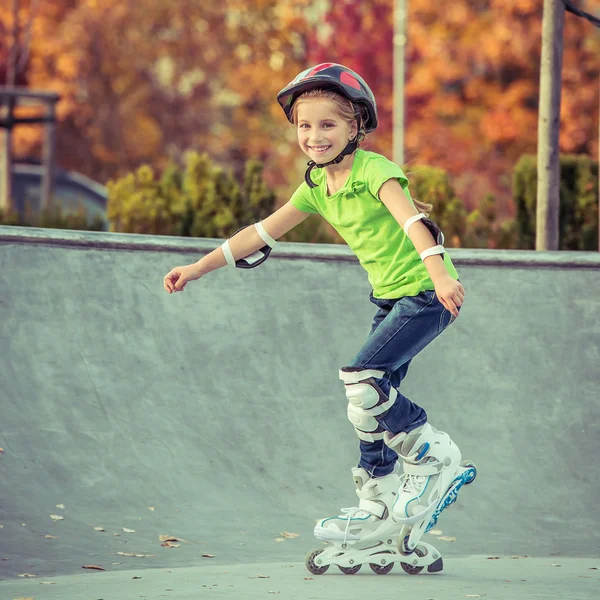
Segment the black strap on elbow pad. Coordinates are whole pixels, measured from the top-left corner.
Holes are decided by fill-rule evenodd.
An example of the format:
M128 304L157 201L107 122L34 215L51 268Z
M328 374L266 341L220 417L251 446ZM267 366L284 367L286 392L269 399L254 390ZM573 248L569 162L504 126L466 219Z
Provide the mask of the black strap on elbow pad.
M439 245L444 245L444 235L440 227L432 220L426 217L425 217L420 220L428 229L435 241Z
M246 257L236 260L235 263L236 268L247 269L255 268L263 264L268 258L272 251L272 246L266 245L255 252ZM247 225L237 230L232 236L227 239L230 239L240 232L248 227L252 227L255 225Z

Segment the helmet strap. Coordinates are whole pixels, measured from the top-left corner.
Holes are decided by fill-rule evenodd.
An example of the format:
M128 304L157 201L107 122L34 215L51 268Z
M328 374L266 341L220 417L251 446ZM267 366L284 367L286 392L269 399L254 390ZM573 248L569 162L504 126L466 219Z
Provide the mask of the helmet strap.
M305 181L310 188L314 188L318 186L312 181L310 174L314 168L323 168L334 164L338 164L348 155L352 154L358 148L358 135L354 139L350 140L346 146L336 158L326 163L318 164L315 161L311 160L307 163L308 167L305 173Z

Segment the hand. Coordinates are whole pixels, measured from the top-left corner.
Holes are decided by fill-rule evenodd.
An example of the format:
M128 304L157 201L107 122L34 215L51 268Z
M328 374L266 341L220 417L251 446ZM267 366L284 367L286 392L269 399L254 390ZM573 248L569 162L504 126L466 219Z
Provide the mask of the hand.
M175 267L165 276L163 281L165 290L169 293L184 291L186 284L190 281L199 279L203 274L198 264L196 263L190 265Z
M460 308L464 301L464 297L465 293L464 288L460 282L447 275L441 279L434 282L435 291L439 300L446 309L450 311L453 316L458 317L459 313L458 308Z

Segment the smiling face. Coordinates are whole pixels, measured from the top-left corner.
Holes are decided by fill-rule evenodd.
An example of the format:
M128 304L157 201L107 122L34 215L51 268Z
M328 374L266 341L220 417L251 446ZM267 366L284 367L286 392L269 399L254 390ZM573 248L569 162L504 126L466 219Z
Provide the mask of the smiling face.
M299 146L307 156L319 164L333 160L341 153L351 139L357 135L357 125L355 121L350 123L341 116L335 104L332 100L324 98L307 98L298 101L296 123Z

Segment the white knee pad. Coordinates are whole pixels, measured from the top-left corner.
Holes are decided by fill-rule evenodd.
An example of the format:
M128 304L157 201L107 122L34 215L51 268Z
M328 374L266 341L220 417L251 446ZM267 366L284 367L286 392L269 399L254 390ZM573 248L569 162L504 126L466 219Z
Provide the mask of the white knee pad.
M374 378L384 378L385 372L377 370L364 370L351 367L346 367L339 371L340 379L344 382L346 394L349 402L347 413L348 418L355 428L357 434L360 439L367 442L373 442L384 438L384 429L380 426L375 417L383 414L393 405L397 397L397 391L392 388L389 398L375 382Z

